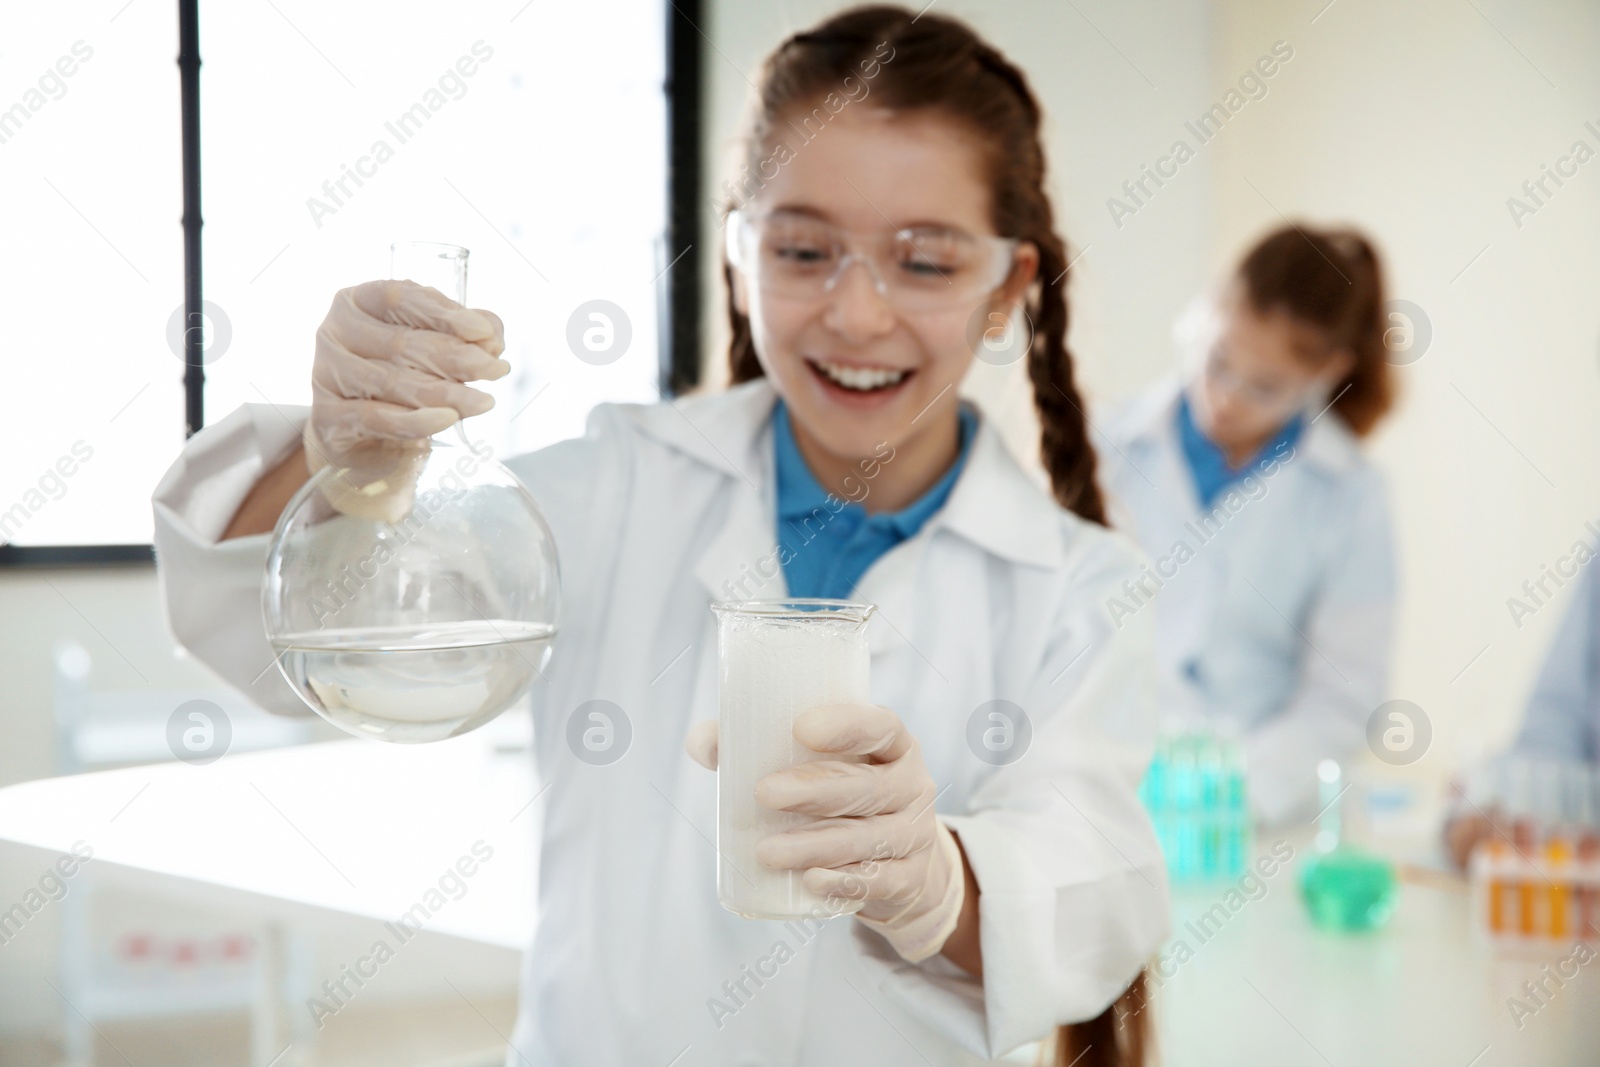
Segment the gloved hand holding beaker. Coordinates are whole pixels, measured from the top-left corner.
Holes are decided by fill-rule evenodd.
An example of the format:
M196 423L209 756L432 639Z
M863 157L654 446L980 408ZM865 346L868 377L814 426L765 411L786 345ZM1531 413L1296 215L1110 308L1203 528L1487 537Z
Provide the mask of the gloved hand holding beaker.
M922 759L920 744L894 712L878 705L850 704L811 708L795 718L794 736L806 748L838 757L863 756L865 762L843 762L837 759L807 762L766 775L757 785L757 801L762 807L823 817L817 823L762 839L756 853L761 866L802 871L806 887L820 894L863 900L856 917L886 938L903 958L916 963L939 952L958 924L965 895L964 860L953 835L935 813L936 786ZM718 723L710 720L693 725L684 745L693 760L712 770L718 766Z

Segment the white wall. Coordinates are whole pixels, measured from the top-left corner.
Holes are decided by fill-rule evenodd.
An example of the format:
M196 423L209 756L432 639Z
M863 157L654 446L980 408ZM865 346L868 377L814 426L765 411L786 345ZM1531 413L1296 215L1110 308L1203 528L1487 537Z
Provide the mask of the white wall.
M1373 454L1389 475L1401 546L1404 586L1393 694L1420 704L1435 724L1440 763L1477 754L1514 731L1534 675L1568 601L1564 597L1515 627L1505 602L1580 537L1584 521L1600 517L1600 301L1600 157L1588 163L1518 229L1505 202L1581 138L1600 153L1600 97L1600 6L1575 0L1426 0L1398 5L1372 0L1341 0L1311 23L1321 5L1269 0L1224 0L1216 6L1219 87L1275 39L1289 40L1297 51L1268 98L1224 131L1216 184L1217 262L1229 261L1256 234L1286 215L1357 223L1375 235L1387 257L1394 295L1421 305L1433 323L1433 345L1417 363L1401 369L1402 407L1373 443Z

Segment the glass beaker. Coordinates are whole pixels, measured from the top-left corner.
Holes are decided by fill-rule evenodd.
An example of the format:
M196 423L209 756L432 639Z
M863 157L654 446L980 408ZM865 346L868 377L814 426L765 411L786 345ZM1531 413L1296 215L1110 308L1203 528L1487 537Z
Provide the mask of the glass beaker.
M756 783L767 774L815 760L862 762L864 757L817 753L798 742L792 735L795 716L814 706L870 702L870 660L866 632L873 605L826 599L794 599L713 603L718 625L719 703L718 780L718 896L722 906L744 917L774 919L827 918L860 910L861 901L820 895L805 887L801 871L765 868L756 861L756 845L762 838L813 823L821 817L764 808L755 801Z
M397 742L425 742L458 735L488 721L524 697L548 661L559 609L559 568L553 537L529 492L484 444L470 444L458 420L455 439L442 433L399 451L381 450L358 467L323 466L290 500L273 531L263 586L263 620L281 672L311 710L351 734ZM446 245L394 245L395 272L435 288L464 305L467 249Z

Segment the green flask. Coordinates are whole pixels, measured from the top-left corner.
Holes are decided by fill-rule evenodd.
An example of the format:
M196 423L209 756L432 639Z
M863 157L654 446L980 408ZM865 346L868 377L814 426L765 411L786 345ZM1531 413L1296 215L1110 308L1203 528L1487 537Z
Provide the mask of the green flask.
M1372 930L1384 925L1392 913L1399 890L1393 867L1388 861L1354 845L1342 842L1340 820L1340 768L1334 760L1323 760L1319 765L1320 795L1323 811L1312 854L1302 863L1299 874L1300 891L1313 922L1322 928L1345 932Z

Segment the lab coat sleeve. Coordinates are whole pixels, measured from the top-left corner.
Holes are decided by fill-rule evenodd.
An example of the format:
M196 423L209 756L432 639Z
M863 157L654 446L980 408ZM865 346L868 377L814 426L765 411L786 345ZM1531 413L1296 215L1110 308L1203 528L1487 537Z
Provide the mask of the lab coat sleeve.
M966 814L940 816L958 836L980 889L979 924L984 973L981 982L939 954L916 966L899 959L883 940L857 923L853 932L867 966L885 991L929 1026L986 1061L1043 1038L1057 1025L1094 1018L1107 1009L1154 956L1169 933L1167 881L1159 844L1136 793L1154 742L1152 613L1139 613L1115 628L1102 606L1125 579L1138 574L1134 550L1106 532L1092 531L1102 546L1067 586L1048 649L1036 675L1023 681L1015 700L1029 716L1033 738L1021 758L987 772L973 792Z
M1254 730L1246 739L1250 792L1258 815L1270 825L1316 815L1317 764L1326 757L1345 761L1364 744L1367 720L1385 698L1391 659L1396 570L1391 520L1382 476L1376 469L1364 468L1347 485L1348 499L1338 512L1347 519L1336 528L1327 547L1327 568L1310 610L1294 623L1303 637L1298 684L1283 710ZM1274 590L1264 588L1258 592L1270 601Z
M1595 644L1600 634L1600 580L1597 574L1597 561L1584 562L1585 571L1543 665L1514 748L1517 754L1551 759L1595 761L1600 758L1600 739L1596 735L1600 725L1600 651Z
M220 537L257 480L297 446L308 408L246 403L223 419L192 436L153 493L155 555L163 609L170 630L180 644L259 706L279 714L307 715L311 713L274 666L274 653L266 638L261 609L261 590L270 533L221 541Z

